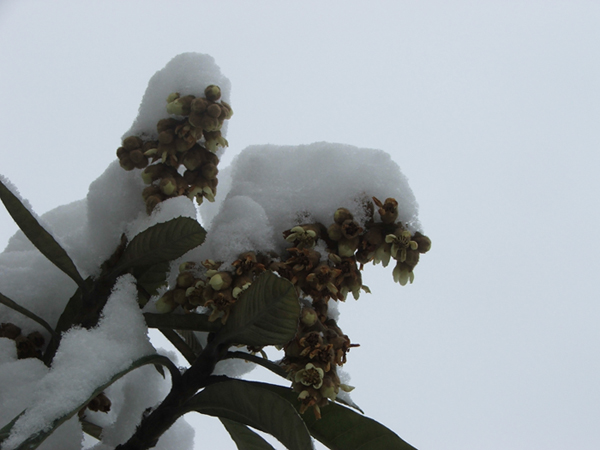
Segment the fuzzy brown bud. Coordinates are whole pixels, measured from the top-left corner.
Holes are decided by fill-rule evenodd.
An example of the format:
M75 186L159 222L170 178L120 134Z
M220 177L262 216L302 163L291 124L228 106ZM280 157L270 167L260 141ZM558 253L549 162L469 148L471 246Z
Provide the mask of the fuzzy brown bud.
M428 252L431 248L431 241L428 237L424 235L419 232L415 232L414 236L412 238L413 241L417 242L418 246L417 251L420 253L424 253Z
M211 101L218 101L221 97L221 90L218 86L214 85L210 85L205 88L205 89L204 93L206 98L207 99Z
M344 208L339 208L335 211L334 216L334 222L341 225L341 224L347 220L353 220L353 216L348 209Z
M201 168L201 172L202 176L208 180L212 180L216 178L219 172L217 167L213 164L211 163L207 163L209 164L204 164Z
M142 139L137 136L129 136L123 140L123 147L127 149L128 150L132 150L137 149L142 147L143 143Z

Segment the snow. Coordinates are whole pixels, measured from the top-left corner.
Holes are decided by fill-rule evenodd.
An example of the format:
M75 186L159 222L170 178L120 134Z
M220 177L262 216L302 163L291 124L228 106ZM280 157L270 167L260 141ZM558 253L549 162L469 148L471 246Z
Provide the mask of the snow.
M77 409L85 400L89 398L97 387L109 381L110 377L130 366L134 360L155 352L148 339L146 326L137 303L137 292L134 276L124 275L118 279L113 291L107 302L97 327L90 330L79 328L73 328L64 334L59 348L54 358L51 369L46 375L36 374L37 383L32 391L32 401L24 415L16 422L9 437L3 445L6 450L15 449L26 437L43 430L54 420ZM13 361L13 365L25 362L44 366L40 361Z
M292 146L263 145L246 147L234 160L231 166L231 185L223 201L224 188L219 187L220 209L216 215L208 214L203 216L210 231L205 245L196 251L196 257L219 260L229 264L241 253L252 249L264 252L274 250L281 254L288 245L282 237L282 232L302 223L321 222L327 226L333 222L333 214L340 206L349 209L359 223L363 226L366 216L362 205L364 200L370 201L373 195L383 201L390 196L398 200L399 218L412 232L422 230L417 217L417 203L406 178L388 154L380 150L360 148L343 144L320 142L308 145Z
M420 231L415 198L397 164L384 151L331 143L320 142L309 145L293 146L264 145L248 147L237 156L229 167L220 168L218 194L214 203L205 202L200 208L203 223L208 232L205 244L172 263L171 283L177 274L178 262L211 259L225 262L224 269L243 252L250 250L283 254L291 244L283 239L281 232L301 223L320 222L329 226L336 208L347 207L362 226L366 218L363 204L374 196L382 201L391 196L399 202L399 219L412 231ZM119 279L104 309L98 326L91 330L74 328L65 333L50 369L37 359L17 360L14 342L0 337L0 425L4 425L26 408L26 412L17 422L3 448L12 449L33 433L41 431L53 420L74 410L114 374L128 367L136 358L156 352L147 338L147 328L138 304L134 277L126 275ZM98 276L100 265L115 251L123 234L129 239L151 226L180 216L196 218L197 212L194 203L184 196L169 199L159 204L148 217L141 193L145 186L137 169L125 172L115 160L98 179L91 183L86 198L49 211L38 219L65 249L84 278ZM76 289L75 283L42 255L19 230L10 240L4 252L0 253L0 292L55 326L66 304ZM170 116L166 111L166 97L173 92L202 96L207 85L220 85L223 100L229 102L230 84L209 55L185 53L177 56L151 78L133 126L123 136L137 135L147 139L156 139L156 122ZM132 371L104 391L112 404L109 414L86 412L86 419L103 427L102 441L94 446L95 450L111 449L131 436L144 410L159 403L169 390L169 376L165 381L151 365ZM44 449L73 449L81 447L82 431L76 416L54 432L39 448ZM180 419L160 440L157 448L192 448L194 430ZM48 333L32 320L0 304L0 321L14 323L25 333L40 331L48 341ZM219 363L215 373L239 377L256 366L240 360L227 360ZM339 312L331 301L330 317L338 318ZM3 177L3 182L20 198L17 189ZM327 251L319 249L325 258ZM203 340L206 334L197 334ZM26 200L21 200L31 210Z
M172 93L178 92L182 95L191 95L204 97L204 89L210 85L218 85L221 89L221 99L229 103L230 97L231 83L221 72L210 55L195 53L184 53L176 56L161 70L156 73L150 80L139 109L138 115L130 129L124 134L123 138L134 135L151 140L157 139L156 123L161 119L170 117L166 110L166 99ZM226 124L222 129L222 135L226 136Z

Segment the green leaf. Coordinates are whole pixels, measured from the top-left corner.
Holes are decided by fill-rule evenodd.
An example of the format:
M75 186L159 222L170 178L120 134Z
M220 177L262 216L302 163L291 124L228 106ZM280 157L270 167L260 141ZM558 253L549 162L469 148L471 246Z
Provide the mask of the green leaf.
M17 450L32 450L36 448L62 424L76 414L79 410L85 406L94 398L116 381L133 370L148 364L160 364L165 366L170 370L172 377L179 377L179 371L167 357L158 354L154 354L140 358L132 363L128 368L116 374L108 381L100 386L86 399L75 408L68 413L60 417L55 419L45 428L30 436L18 445ZM26 409L0 431L0 444L9 437L12 428L22 414L26 413Z
M275 450L272 446L256 433L251 430L246 426L238 422L223 418L220 418L220 420L230 435L233 441L236 443L238 450Z
M272 361L261 356L258 356L244 352L237 351L235 352L228 352L224 359L231 359L229 358L241 359L247 361L252 362L265 368L287 380L289 373L280 365Z
M368 450L372 449L383 450L415 450L415 448L403 440L397 435L379 422L357 413L350 409L335 403L331 402L321 409L321 419L317 420L310 409L305 412L302 417L312 436L332 450ZM263 383L251 383L278 394L299 409L300 404L297 399L298 395L289 388Z
M261 387L258 383L251 383L240 380L229 380L207 386L204 390L197 394L184 405L186 412L194 411L204 414L232 420L271 434L290 450L308 450L313 449L312 441L304 423L295 409L289 402L277 394Z
M67 253L58 243L51 234L44 229L30 212L12 192L0 181L0 198L13 219L26 236L39 251L49 260L72 279L81 287L85 284L75 265Z
M163 261L163 262L150 266L145 266L137 267L132 271L137 281L138 285L142 287L149 295L157 295L158 289L166 284L166 280L170 267L169 261Z
M194 313L184 314L178 314L170 313L166 314L154 313L143 313L147 326L150 328L167 328L185 330L212 332L218 331L223 327L219 320L219 322L209 322L207 314L198 314Z
M296 334L300 311L300 304L294 287L291 282L270 272L263 272L240 297L235 304L227 321L215 338L220 343L227 342L252 346L283 345L290 341Z
M54 330L46 321L27 309L19 305L15 302L9 298L0 293L0 302L10 308L20 313L33 320L44 327L50 334L53 339L56 339L58 336Z
M133 238L126 248L114 272L127 270L139 266L151 266L176 259L203 243L206 233L200 224L194 219L186 217L179 217L150 227Z

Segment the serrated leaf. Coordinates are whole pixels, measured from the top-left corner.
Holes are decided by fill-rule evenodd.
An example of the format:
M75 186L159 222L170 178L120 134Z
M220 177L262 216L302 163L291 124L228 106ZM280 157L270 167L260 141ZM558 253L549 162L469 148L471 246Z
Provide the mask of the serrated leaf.
M197 221L188 217L180 217L152 226L135 236L127 246L114 272L122 271L136 266L150 266L179 258L190 250L202 244L205 238L206 232Z
M395 433L376 421L357 413L350 409L336 403L330 402L330 404L320 409L322 419L317 420L310 409L305 412L302 417L311 435L332 450L416 450L415 448L403 440ZM297 399L298 394L289 388L270 384L251 382L262 388L278 394L299 409L300 404Z
M39 251L58 268L66 274L81 287L84 285L84 281L72 260L67 253L58 243L51 234L42 227L37 220L13 193L0 181L0 197L10 215L26 236Z
M140 358L132 363L128 368L115 374L109 381L96 388L95 391L75 408L68 413L60 417L55 419L45 428L30 436L19 444L16 450L32 450L36 448L62 424L73 416L93 399L116 381L131 371L148 364L160 364L166 366L171 372L172 376L179 374L178 370L169 359L162 355L154 354ZM26 413L27 409L0 430L0 444L9 437L11 430L21 415Z
M25 308L21 306L9 298L0 293L0 302L10 308L20 313L33 320L44 327L50 334L54 340L57 336L54 330L46 321L32 312Z
M262 273L240 297L235 304L226 323L216 336L217 342L227 342L260 347L270 345L283 345L290 341L296 334L300 311L300 305L294 286L287 280L267 271Z
M232 439L236 444L238 450L275 450L272 446L256 433L248 428L247 426L235 421L223 418L220 418L220 420L230 435Z
M308 450L313 449L312 441L304 423L295 409L289 402L277 394L261 387L258 383L251 383L240 380L230 380L210 385L190 399L185 406L187 411L193 411L239 422L270 434L276 438L290 450Z

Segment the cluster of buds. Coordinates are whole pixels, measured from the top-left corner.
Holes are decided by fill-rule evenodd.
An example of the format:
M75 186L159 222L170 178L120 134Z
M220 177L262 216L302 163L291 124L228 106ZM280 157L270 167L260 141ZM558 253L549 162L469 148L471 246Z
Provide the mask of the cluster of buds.
M220 100L221 92L219 86L211 85L204 90L205 97L183 96L178 93L171 93L167 99L167 112L175 117L160 120L157 124L158 137L156 141L149 140L145 141L137 136L130 136L124 139L122 145L117 151L120 164L125 170L143 169L142 178L149 186L142 192L149 215L157 204L169 198L185 195L201 204L204 198L212 202L216 193L219 158L215 154L220 147L225 147L229 144L220 132L224 121L230 119L233 113L230 105Z
M340 208L335 211L332 224L328 226L319 223L301 224L283 232L284 239L292 245L282 257L245 252L235 261L231 271L220 271L221 263L207 260L199 267L192 263L184 263L181 267L175 288L170 290L159 299L157 307L160 312L170 312L179 306L190 312L202 306L210 310L209 321L220 319L224 324L238 296L249 286L259 273L267 269L277 273L294 284L300 296L311 300L305 299L296 337L284 347L285 355L282 363L288 372L294 390L299 393L302 413L312 406L316 417L320 418L320 409L341 392L353 389L341 383L336 368L345 364L347 352L355 346L328 314L328 300L345 300L350 292L358 300L361 290L370 292L362 283L361 271L368 262L388 264L392 258L397 262L393 272L394 280L403 285L414 280L413 270L419 260L419 255L428 251L432 245L430 239L418 232L412 234L398 219L398 202L391 197L382 202L373 196L373 202L365 205L368 216L362 227L347 208ZM374 205L378 207L379 220L375 219ZM318 248L327 252L327 257L315 249Z
M320 418L320 408L335 399L340 389L348 391L350 387L341 384L335 368L345 363L347 350L355 346L332 319L328 318L328 299L345 300L350 291L357 300L361 290L370 291L362 282L361 271L366 263L381 263L386 267L392 257L397 261L393 274L394 280L402 285L414 279L413 270L419 260L419 255L428 251L432 245L430 239L418 232L413 234L398 220L398 202L391 197L382 202L373 196L374 205L378 207L379 221L375 219L375 209L370 202L364 206L369 215L364 227L357 223L348 208L340 208L335 211L332 224L327 227L319 223L299 225L283 233L284 238L294 246L287 250L290 255L286 261L273 264L270 268L291 281L302 294L312 298L312 305L304 307L296 338L286 345L283 363L290 374L294 390L298 392L302 413L312 406L316 417ZM329 255L324 259L315 248L321 239Z
M299 393L299 399L301 403L300 412L303 413L312 406L316 419L320 419L320 408L327 405L330 400L335 400L340 390L350 392L352 387L341 383L336 367L343 365L346 361L346 354L349 349L358 345L351 344L350 340L337 325L334 320L323 317L323 310L319 311L305 303L302 310L298 331L294 339L285 346L285 357L282 361L292 380L292 388Z
M21 333L21 329L17 326L11 323L2 323L0 326L0 337L8 338L15 341L18 359L33 358L42 359L42 348L44 345L44 338L41 333L36 331L24 336Z
M232 307L243 291L247 289L255 278L265 270L265 258L258 256L253 252L247 252L240 255L238 259L233 263L233 271L220 270L221 263L210 260L206 260L199 266L191 262L183 263L180 267L175 287L164 294L157 302L156 306L159 312L168 313L180 306L187 311L193 311L200 307L208 308L210 312L209 321L220 319L223 324L227 321Z

